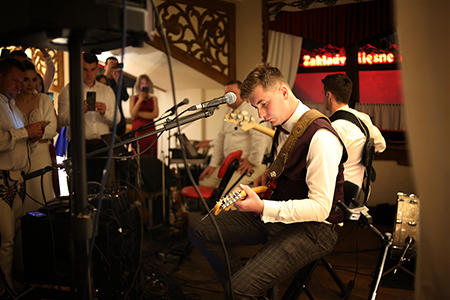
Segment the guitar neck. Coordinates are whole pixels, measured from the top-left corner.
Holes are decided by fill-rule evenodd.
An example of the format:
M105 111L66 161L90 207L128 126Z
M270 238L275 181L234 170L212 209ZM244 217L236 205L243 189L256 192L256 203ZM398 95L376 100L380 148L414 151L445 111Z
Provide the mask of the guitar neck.
M247 193L243 190L239 189L232 192L228 194L218 201L215 205L211 211L216 215L217 215L223 210L228 210L233 206L235 202L241 199L245 199L247 197ZM259 186L257 187L253 187L252 190L257 194L261 194L265 192L269 188L266 186Z
M265 134L273 138L274 136L275 130L269 128L265 126L259 124L255 124L254 127L254 129L259 131L260 132Z

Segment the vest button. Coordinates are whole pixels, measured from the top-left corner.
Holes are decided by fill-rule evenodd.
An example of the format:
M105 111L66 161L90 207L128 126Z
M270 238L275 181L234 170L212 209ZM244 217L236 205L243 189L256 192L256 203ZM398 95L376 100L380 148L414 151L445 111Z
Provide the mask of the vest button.
M271 171L269 175L271 176L269 177L275 178L277 174L276 175L276 171Z

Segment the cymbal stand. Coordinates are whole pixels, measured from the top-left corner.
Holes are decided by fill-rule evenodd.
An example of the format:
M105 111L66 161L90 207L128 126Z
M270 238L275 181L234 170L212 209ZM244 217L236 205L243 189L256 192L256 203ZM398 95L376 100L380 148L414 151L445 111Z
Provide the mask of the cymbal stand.
M402 266L402 264L403 264L410 261L411 259L417 255L417 251L415 249L414 252L410 256L406 257L407 252L409 251L411 247L414 243L414 238L410 236L408 236L405 241L405 248L400 258L398 263L390 269L383 273L383 277L384 276L392 271L393 271L392 277L393 276L395 276L399 268L401 269L410 275L414 277L415 277L415 274L409 270Z
M392 234L387 232L383 234L374 226L372 224L372 217L368 213L368 209L365 205L353 200L350 205L350 208L343 203L339 201L337 204L339 208L343 210L345 218L351 220L358 221L359 226L362 228L368 227L379 237L383 247L381 248L376 270L376 280L372 285L371 289L368 300L375 300L377 295L377 291L379 287L383 273L383 271L389 248L393 242L392 238Z

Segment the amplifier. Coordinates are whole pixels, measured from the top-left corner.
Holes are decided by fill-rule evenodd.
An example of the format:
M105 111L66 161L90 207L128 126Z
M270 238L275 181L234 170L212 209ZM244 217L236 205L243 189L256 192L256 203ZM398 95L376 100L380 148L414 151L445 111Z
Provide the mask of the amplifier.
M140 215L138 209L132 204L129 210L109 219L100 218L92 259L94 278L93 286L99 291L99 299L111 299L112 295L116 295L128 288L138 267L141 239ZM70 287L72 280L72 242L70 231L69 214L66 218L60 217L52 220L51 227L49 218L45 214L32 212L21 218L24 268L25 281L29 284L60 286Z

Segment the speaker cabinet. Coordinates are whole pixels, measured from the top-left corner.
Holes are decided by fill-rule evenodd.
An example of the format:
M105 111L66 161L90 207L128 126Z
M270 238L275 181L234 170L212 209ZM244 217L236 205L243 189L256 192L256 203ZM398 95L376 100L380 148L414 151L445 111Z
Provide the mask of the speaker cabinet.
M101 212L111 218L101 217L99 223L92 259L94 278L93 286L98 290L98 299L116 299L111 295L117 295L129 288L138 266L141 236L140 215L138 209L132 204L128 210L115 217L109 212ZM27 214L21 220L25 280L30 284L71 287L73 270L72 263L73 259L72 242L70 231L69 215L60 215L51 221L46 215L40 217Z

